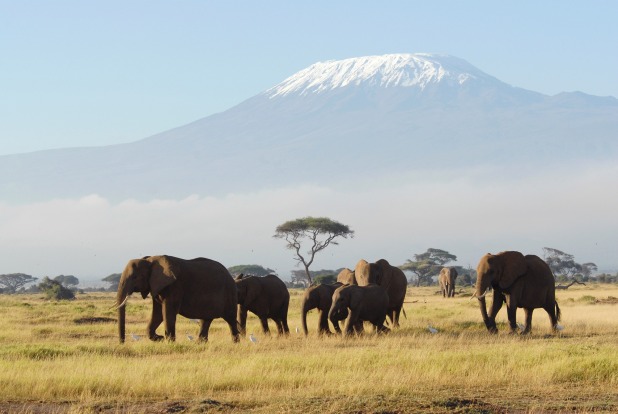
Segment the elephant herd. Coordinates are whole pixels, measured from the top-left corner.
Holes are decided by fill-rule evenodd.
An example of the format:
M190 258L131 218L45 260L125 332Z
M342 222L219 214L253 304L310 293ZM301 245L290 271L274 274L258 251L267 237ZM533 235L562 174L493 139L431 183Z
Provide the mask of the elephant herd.
M116 302L120 343L125 341L126 301L131 294L139 292L144 299L150 294L152 302L152 312L147 327L147 336L154 341L165 339L175 340L177 314L200 322L199 340L207 341L209 328L214 318L223 318L229 326L234 343L246 332L247 312L252 312L259 318L264 332L269 333L267 319L273 319L281 336L289 333L287 318L290 296L285 284L275 275L260 277L240 275L234 279L222 264L206 258L184 259L163 255L130 260L123 271L118 288ZM400 269L381 259L372 264L360 259L354 270L345 268L339 273L336 283L313 285L305 291L301 307L303 332L308 335L307 313L314 308L319 312L318 334L331 334L329 320L336 332L348 335L363 332L363 322L370 322L378 333L390 331L385 325L387 318L390 328L398 327L407 287L407 278ZM505 302L511 332L517 332L516 315L517 307L525 310L526 322L522 334L530 333L532 315L534 308L542 308L548 313L554 330L559 329L560 309L556 303L554 277L546 263L537 256L508 251L494 255L488 254L482 257L478 265L476 287L473 297L478 299L483 320L489 332L497 333L495 317ZM454 296L454 284L457 274L454 269L446 268L440 273L439 281L443 296L450 297ZM489 287L493 292L493 304L488 314L485 299ZM164 323L165 336L158 335L155 330ZM343 332L338 324L344 320Z

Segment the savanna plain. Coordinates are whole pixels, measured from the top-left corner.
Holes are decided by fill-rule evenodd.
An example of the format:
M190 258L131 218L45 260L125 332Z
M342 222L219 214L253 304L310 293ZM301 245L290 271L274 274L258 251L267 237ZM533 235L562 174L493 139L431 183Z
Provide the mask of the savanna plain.
M317 337L317 313L309 314L309 337L302 336L300 306L303 290L291 290L289 318L290 337L266 336L261 332L258 319L250 316L247 332L255 334L257 344L245 338L234 345L227 325L220 319L211 324L209 343L194 342L199 326L179 315L176 343L148 341L144 334L152 302L133 294L127 305L127 343L119 345L114 311L115 293L82 293L73 301L45 301L41 295L0 295L0 412L33 413L183 413L212 412L287 413L479 413L618 412L618 285L589 285L557 291L564 330L553 335L546 312L535 310L531 335L508 335L505 308L498 314L499 335L487 334L476 300L470 300L472 288L459 289L454 299L443 299L435 287L409 287L400 327L387 335L367 334L359 338ZM523 322L523 310L518 311L518 320ZM428 326L436 328L438 333L430 333Z

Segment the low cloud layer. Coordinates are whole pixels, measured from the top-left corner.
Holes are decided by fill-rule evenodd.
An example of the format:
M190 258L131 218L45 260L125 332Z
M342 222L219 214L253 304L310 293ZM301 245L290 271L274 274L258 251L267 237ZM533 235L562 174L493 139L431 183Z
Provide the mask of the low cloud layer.
M618 269L618 195L614 189L618 179L618 166L609 164L556 171L507 179L500 178L492 171L464 171L441 174L418 173L378 178L371 182L325 187L308 185L214 198L193 196L182 200L126 201L114 204L96 195L24 205L0 204L0 248L3 252L0 273L24 272L37 277L72 274L82 279L99 280L111 273L120 272L129 259L146 255L167 254L188 258L202 256L217 260L228 266L240 264L258 264L275 269L285 279L295 267L292 252L285 249L283 240L272 238L276 226L287 220L305 216L326 216L351 226L357 236L319 253L312 269L353 267L360 258L371 260L384 258L397 265L430 247L445 249L458 256L461 265L474 267L482 254L509 249L541 255L543 247L553 247L575 255L576 262L596 262L600 269Z

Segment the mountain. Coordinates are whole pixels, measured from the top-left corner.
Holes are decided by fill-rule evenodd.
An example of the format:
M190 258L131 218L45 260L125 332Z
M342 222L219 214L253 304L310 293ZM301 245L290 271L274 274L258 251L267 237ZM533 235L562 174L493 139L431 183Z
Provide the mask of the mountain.
M2 201L23 202L62 197L76 197L96 193L112 200L186 197L191 194L214 195L303 183L333 183L367 179L418 169L462 168L467 166L504 168L520 172L554 164L614 158L618 155L615 136L618 129L618 100L612 97L596 97L577 92L549 96L508 85L456 57L430 54L394 54L316 63L267 90L226 111L133 143L104 147L63 149L0 157L0 197Z

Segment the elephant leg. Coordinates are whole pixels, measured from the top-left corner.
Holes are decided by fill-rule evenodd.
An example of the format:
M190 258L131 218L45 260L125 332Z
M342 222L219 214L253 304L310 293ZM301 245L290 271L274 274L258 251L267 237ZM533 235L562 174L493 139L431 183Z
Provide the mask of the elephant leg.
M160 325L163 321L162 304L153 298L152 303L152 311L151 318L148 324L147 329L147 334L150 340L155 341L159 341L165 338L160 335L156 334L156 330Z
M503 305L504 299L503 295L494 288L494 293L493 298L492 305L489 317L489 321L488 330L492 333L498 333L497 327L495 321L497 315Z
M281 336L284 334L283 325L281 319L277 318L273 318L273 320L275 323L278 333L279 336Z
M346 321L344 331L345 336L352 335L355 331L359 332L357 330L357 326L360 321L359 320L359 313L356 311L350 311L350 314Z
M328 319L328 309L324 310L318 310L319 315L319 319L318 334L320 335L324 334L331 335L332 333L329 328ZM339 322L337 320L337 324L333 323L336 332L341 334L341 330L339 326Z
M532 317L534 309L535 308L526 308L524 309L525 315L525 326L522 332L520 333L523 335L529 334L531 330Z
M507 315L509 323L510 331L511 334L516 334L518 329L518 327L516 321L516 315L517 307L513 305L515 304L509 304L511 305L507 305Z
M199 333L198 340L205 342L209 341L208 340L208 336L209 328L213 320L211 319L204 319L206 320L201 320L200 325L200 329Z
M269 335L270 333L268 325L268 321L266 317L259 317L263 331L263 333Z
M176 320L178 312L178 307L171 303L165 301L162 306L163 315L165 328L165 335L166 339L171 341L175 341L176 337L175 326L176 328Z
M282 329L284 335L289 335L289 329L287 321L287 316L285 315L283 315L280 321Z
M227 322L231 332L233 340L233 342L238 343L240 340L240 336L239 323L236 318L236 314L232 313L230 314L225 315L223 319Z
M237 316L239 330L241 335L244 336L246 335L246 328L247 312L247 308L242 305L238 305L238 318Z
M380 334L384 334L390 332L390 330L389 328L385 326L383 322L381 323L377 322L379 323L374 324L377 333Z
M393 308L391 313L392 315L392 327L395 328L399 328L399 318L401 310L401 308Z
M547 312L549 316L552 329L555 333L557 331L556 326L557 328L558 320L555 307L553 304L550 306L546 306L542 308Z

